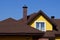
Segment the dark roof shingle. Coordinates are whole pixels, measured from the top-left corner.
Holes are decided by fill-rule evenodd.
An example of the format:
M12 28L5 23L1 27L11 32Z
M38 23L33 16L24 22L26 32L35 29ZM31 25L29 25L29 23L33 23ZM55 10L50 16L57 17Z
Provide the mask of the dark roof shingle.
M25 25L23 19L23 18L19 20L16 20L11 18L5 19L7 20L0 21L0 34L3 33L1 34L6 33L36 33L36 34L40 33L44 33L44 36L48 37L49 36L50 37L55 35L53 34L58 34L59 33L60 35L60 19L55 19L53 20L49 18L46 14L41 11L37 12L39 13L34 13L26 17L29 19L27 19L27 23L31 22L35 17L39 15L43 15L50 23L56 26L57 25L58 32L54 30L55 31L50 32L52 31L47 32L43 32L32 27L28 25ZM52 35L49 35L50 34Z

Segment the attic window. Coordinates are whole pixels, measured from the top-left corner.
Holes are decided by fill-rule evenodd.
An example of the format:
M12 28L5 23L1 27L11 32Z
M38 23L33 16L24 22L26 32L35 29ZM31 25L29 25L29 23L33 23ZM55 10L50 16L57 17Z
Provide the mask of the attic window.
M45 22L36 22L36 28L42 31L45 31Z

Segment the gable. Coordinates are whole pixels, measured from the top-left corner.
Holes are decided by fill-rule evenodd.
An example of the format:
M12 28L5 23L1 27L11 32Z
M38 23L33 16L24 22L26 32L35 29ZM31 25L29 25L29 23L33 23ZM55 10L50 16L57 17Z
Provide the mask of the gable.
M29 25L34 28L36 28L36 22L45 22L45 30L48 31L52 31L53 29L52 30L52 25L43 15L39 15L37 16L31 21Z

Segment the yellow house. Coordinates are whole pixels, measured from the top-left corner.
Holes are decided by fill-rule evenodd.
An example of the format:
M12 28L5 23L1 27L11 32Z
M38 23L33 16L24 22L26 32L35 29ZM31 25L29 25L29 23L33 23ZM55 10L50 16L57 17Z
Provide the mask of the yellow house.
M27 16L27 6L23 6L23 18L19 20L14 20L16 19L10 18L6 19L0 22L0 40L60 40L60 19L55 19L54 16L50 16L52 17L50 18L42 11L41 10L36 13L34 13L30 15Z

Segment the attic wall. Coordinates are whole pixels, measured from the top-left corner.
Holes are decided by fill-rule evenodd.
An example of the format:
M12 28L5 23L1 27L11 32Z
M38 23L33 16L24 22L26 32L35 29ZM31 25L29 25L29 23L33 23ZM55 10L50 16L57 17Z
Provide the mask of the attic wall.
M60 37L56 37L55 40L60 40Z
M53 29L52 28L52 24L48 22L50 21L46 21L48 20L46 19L41 15L40 15L36 17L29 25L34 28L36 28L36 21L40 22L43 21L44 21L46 25L45 26L45 30L48 31L52 31Z

